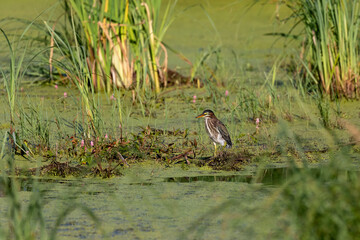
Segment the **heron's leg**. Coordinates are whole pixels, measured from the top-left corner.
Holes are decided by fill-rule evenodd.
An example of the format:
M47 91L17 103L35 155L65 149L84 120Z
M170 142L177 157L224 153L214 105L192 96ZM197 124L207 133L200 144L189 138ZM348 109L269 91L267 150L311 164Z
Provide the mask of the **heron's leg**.
M217 146L215 142L214 143L214 150L215 148L214 153L214 157L218 156L217 155Z

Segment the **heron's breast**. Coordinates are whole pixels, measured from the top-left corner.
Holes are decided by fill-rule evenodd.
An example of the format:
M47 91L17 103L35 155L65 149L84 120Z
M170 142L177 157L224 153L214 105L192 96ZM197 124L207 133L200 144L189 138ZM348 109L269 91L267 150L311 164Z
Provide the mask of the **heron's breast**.
M221 135L217 127L213 125L215 124L215 123L209 119L205 119L205 124L207 133L208 133L210 138L215 142L223 146L224 146L226 142Z

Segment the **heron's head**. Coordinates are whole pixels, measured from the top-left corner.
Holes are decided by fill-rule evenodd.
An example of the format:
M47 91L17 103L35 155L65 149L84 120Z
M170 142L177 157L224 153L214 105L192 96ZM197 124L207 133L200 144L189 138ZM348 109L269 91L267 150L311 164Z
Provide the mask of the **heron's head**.
M209 110L204 110L202 114L199 115L195 118L202 118L200 117L211 118L216 116L214 114L213 111Z

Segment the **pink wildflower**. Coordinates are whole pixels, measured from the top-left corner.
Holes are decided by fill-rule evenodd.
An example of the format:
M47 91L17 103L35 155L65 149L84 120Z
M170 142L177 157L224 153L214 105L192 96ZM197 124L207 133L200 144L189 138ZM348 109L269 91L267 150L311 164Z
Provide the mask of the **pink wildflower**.
M92 140L90 143L91 148L92 147L94 146L94 142Z
M83 140L81 140L81 147L84 147L85 145L85 141Z
M229 91L227 89L225 92L225 93L226 98L229 94Z
M64 98L67 98L68 94L67 96L67 92L64 92Z
M106 133L105 138L106 139L108 139L108 135Z
M58 84L54 85L55 89L58 89L58 85L56 85Z
M258 118L256 118L256 129L260 129L259 128L260 119Z
M110 100L116 100L116 99L113 93L110 97Z
M197 96L195 94L193 97L193 103L196 103L196 100Z

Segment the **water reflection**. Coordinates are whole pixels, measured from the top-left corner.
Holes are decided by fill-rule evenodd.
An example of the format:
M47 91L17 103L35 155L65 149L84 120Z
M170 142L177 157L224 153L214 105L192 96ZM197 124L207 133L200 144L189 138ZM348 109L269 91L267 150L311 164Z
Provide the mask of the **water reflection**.
M273 185L277 186L282 184L288 180L288 179L301 169L283 167L281 168L267 168L256 174L242 175L238 174L228 175L206 175L192 176L170 177L162 179L160 182L165 182L188 183L200 181L207 182L231 182L254 183L260 183L266 185ZM21 177L11 178L9 176L7 183L9 185L11 181L16 180L17 182L16 186L18 191L32 191L34 184L34 178ZM53 183L64 186L65 188L87 184L79 180L55 179L40 178L35 180L39 183ZM145 182L138 182L126 183L130 185L152 186L160 181L153 182L150 178ZM321 168L308 169L313 176L319 176L322 172ZM0 180L0 197L4 195L5 189L5 183ZM86 194L97 195L103 191L90 191ZM114 185L114 183L107 183L107 185ZM92 186L97 183L91 183Z
M216 175L200 176L170 177L165 179L166 182L178 182L182 183L199 181L210 182L222 181L227 182L233 182L256 183L260 183L266 185L280 185L284 183L291 177L302 169L291 168L287 167L283 167L281 168L271 168L263 169L260 173L252 175ZM323 173L321 168L311 168L306 170L313 176L320 177ZM353 171L339 170L346 175Z
M195 176L187 177L189 176L181 177L170 177L165 179L166 182L178 182L182 183L199 181L212 182L220 181L229 182L257 183L261 183L267 185L279 185L285 182L288 178L290 176L295 172L286 166L282 168L272 168L264 169L260 174L252 175L221 175Z

